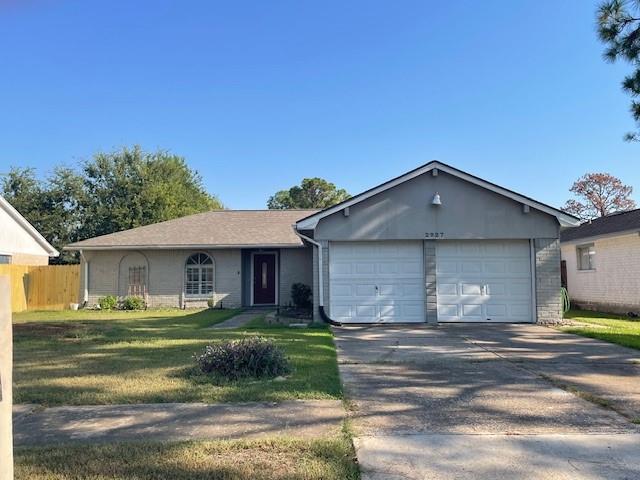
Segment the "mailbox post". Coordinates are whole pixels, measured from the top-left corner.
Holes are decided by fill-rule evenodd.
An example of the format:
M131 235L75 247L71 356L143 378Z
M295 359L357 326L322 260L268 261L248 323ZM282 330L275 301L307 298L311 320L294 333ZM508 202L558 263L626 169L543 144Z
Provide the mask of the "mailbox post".
M13 480L13 451L12 428L12 335L10 289L9 276L0 276L0 480Z

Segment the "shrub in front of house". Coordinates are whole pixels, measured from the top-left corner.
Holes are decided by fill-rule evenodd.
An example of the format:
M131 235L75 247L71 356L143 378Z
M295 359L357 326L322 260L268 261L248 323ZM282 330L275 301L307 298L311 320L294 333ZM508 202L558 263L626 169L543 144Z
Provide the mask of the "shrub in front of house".
M126 296L122 302L121 307L122 310L141 310L145 309L146 305L144 299L138 296Z
M301 283L294 283L291 288L291 297L292 301L296 307L302 309L306 309L311 308L312 302L312 292L311 287L305 284Z
M112 295L107 295L109 296L102 297L98 299L98 306L99 304L101 310L111 310L117 307L118 302L116 297Z
M200 372L218 378L229 380L236 380L247 378L267 379L289 374L292 370L289 361L281 348L276 345L274 341L257 336L236 340L232 340L206 346L201 354L194 355L194 359Z

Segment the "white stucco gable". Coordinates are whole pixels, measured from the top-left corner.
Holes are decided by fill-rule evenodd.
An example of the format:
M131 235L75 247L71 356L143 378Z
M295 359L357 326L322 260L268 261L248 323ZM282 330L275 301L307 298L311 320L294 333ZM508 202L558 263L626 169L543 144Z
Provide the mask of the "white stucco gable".
M45 256L54 257L59 255L58 251L51 245L47 241L10 203L2 197L0 197L0 255L24 255Z

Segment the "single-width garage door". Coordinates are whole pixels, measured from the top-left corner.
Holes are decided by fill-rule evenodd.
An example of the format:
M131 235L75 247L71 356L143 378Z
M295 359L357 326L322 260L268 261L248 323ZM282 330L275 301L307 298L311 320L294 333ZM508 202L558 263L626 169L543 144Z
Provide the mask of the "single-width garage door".
M345 323L398 323L425 322L425 300L423 254L423 245L421 241L383 241L378 242L329 242L329 278L330 314L333 319Z
M439 322L533 322L532 301L530 248L528 240L517 240L503 241L486 240L482 241L438 241L436 254L437 276L437 305Z

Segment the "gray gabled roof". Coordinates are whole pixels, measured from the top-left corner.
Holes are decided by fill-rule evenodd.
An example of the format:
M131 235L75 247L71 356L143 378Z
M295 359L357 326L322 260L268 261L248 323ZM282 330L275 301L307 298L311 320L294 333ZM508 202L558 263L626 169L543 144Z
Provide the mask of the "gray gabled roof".
M70 244L64 249L71 250L137 249L160 248L222 248L245 247L298 247L303 245L302 241L295 233L292 226L296 221L313 213L318 210L220 210L191 215L167 221L88 239Z
M562 230L560 236L561 242L566 242L579 240L606 235L612 235L618 233L627 233L635 231L640 231L640 209L614 213L603 217L598 218L582 223L579 227Z

